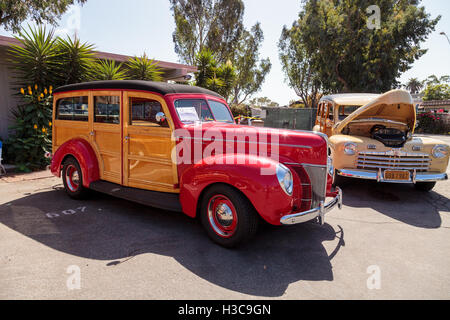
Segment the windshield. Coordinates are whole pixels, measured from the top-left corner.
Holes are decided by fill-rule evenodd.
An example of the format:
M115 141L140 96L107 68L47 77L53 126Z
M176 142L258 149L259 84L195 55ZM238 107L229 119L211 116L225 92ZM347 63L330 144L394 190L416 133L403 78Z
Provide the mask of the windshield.
M361 107L362 106L339 106L339 120L341 121L347 118L348 116Z
M198 121L205 122L215 121L224 122L234 122L229 110L225 104L212 100L207 101L202 99L184 99L175 101L174 105L180 120L185 123L190 123Z

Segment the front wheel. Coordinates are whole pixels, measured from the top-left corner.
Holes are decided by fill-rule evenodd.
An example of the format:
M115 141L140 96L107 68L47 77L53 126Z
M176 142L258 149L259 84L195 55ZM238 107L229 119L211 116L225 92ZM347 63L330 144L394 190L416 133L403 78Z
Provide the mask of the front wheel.
M216 185L207 190L202 198L200 211L202 223L208 235L213 241L222 246L229 248L235 247L254 236L257 230L259 219L255 209L246 197L238 191L231 187L226 185Z
M437 182L417 182L415 185L415 187L416 189L421 191L428 192L430 191L435 187L436 183Z

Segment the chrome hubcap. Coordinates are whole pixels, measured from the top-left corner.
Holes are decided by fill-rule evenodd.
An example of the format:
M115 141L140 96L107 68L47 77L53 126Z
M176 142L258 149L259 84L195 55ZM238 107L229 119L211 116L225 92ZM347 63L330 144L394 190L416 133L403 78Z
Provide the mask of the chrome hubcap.
M222 195L217 195L212 197L208 205L208 219L210 224L212 228L216 233L222 237L227 238L231 237L235 233L238 221L236 211L232 202L226 197Z
M230 207L226 204L222 203L216 207L216 212L215 212L218 223L225 227L229 227L232 225L233 221L233 213Z

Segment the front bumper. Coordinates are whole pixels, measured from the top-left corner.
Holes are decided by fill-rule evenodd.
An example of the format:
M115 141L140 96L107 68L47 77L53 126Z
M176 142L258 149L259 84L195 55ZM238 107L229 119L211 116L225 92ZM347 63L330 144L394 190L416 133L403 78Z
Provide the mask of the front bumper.
M282 225L290 225L302 223L312 220L319 217L319 223L323 225L325 221L325 214L332 210L337 206L340 210L342 207L342 191L340 188L336 188L336 196L330 202L326 203L323 201L321 201L319 207L309 210L304 212L291 214L284 216L279 220Z
M424 173L410 172L410 180L385 180L383 173L381 169L377 171L371 171L356 169L341 169L336 172L341 176L353 178L365 179L370 180L375 180L379 182L400 183L409 183L426 182L430 182L443 181L448 180L448 175L445 173Z

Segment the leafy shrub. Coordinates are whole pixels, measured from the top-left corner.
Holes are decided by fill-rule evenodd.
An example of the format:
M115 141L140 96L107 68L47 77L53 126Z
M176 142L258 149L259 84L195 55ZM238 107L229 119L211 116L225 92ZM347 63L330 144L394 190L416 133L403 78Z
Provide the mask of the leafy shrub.
M5 161L16 164L18 171L28 172L39 169L45 168L49 163L49 159L45 158L45 153L51 151L52 141L51 142L52 114L52 87L40 89L36 84L34 89L30 86L26 89L22 88L21 92L23 96L24 104L20 105L12 112L16 120L15 124L9 128L15 132L9 137L5 143Z
M432 113L431 111L426 113L422 113L417 116L418 126L415 133L441 134L448 134L450 131L450 125L446 123L443 119L441 115Z

